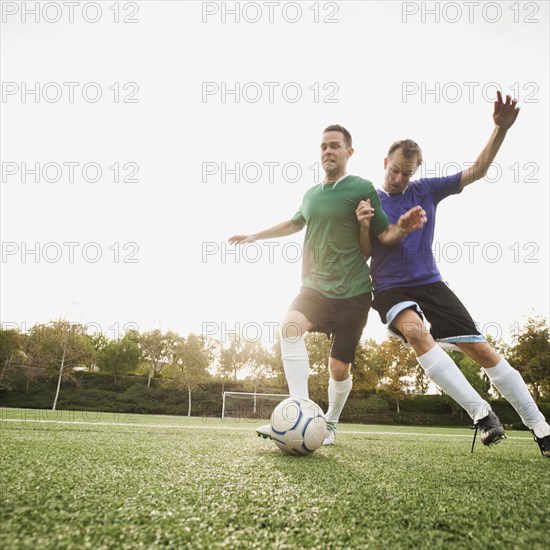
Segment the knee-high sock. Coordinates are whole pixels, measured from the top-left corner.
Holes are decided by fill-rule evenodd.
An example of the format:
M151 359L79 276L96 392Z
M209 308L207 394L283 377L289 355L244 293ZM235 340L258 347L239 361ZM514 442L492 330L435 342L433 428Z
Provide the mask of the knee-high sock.
M550 427L530 394L526 385L520 373L509 364L507 360L502 357L495 367L484 369L491 381L497 389L512 405L518 413L525 425L534 431L537 437L544 437L550 434Z
M466 379L463 374L451 358L437 344L427 352L416 358L425 371L427 376L452 398L465 409L474 422L486 416L491 409L489 405L477 392Z
M329 379L328 390L328 394L329 404L327 412L325 416L327 422L336 423L338 422L341 413L346 402L352 387L352 378L351 374L348 378L342 381L335 381L332 377Z
M304 339L303 337L295 337L288 340L284 338L281 339L281 351L284 370L289 390L289 394L293 397L298 397L308 399L308 389L309 361Z

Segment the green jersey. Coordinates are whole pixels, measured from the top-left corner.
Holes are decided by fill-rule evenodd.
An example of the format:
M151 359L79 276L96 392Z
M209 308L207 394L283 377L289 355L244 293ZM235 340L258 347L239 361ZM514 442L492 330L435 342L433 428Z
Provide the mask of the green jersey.
M389 222L381 206L379 197L372 183L357 176L347 176L335 185L329 183L319 184L309 189L304 196L302 205L291 221L301 228L307 225L302 254L302 286L316 289L329 298L348 298L373 290L369 268L360 249L360 227L355 211L360 201L370 199L370 204L376 210L371 222L371 233L378 235L388 227Z

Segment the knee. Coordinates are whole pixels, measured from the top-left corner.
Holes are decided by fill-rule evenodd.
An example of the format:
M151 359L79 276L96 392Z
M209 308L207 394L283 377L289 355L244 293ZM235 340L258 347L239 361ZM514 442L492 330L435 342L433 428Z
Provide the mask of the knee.
M488 343L478 343L476 344L466 344L464 347L460 346L466 354L483 367L488 368L495 366L500 360L500 356Z
M293 310L288 311L280 326L281 338L287 340L294 340L303 336L309 331L312 326L312 324L306 316L299 311Z
M304 335L305 332L299 321L291 315L287 315L283 320L280 325L281 338L286 340L290 340L298 338Z
M335 359L331 357L329 360L329 369L331 378L337 382L346 380L350 375L350 369L351 365Z
M401 331L409 344L414 348L425 345L431 340L431 336L427 330L422 322L404 322Z

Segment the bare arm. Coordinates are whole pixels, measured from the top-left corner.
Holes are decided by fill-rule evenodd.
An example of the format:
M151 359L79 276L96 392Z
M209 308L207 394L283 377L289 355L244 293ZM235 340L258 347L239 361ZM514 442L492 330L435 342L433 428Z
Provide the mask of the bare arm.
M495 127L488 142L479 155L474 164L462 173L460 184L462 188L484 177L489 167L495 158L505 138L507 131L514 123L518 115L520 109L516 107L517 100L512 100L508 94L506 97L506 102L503 102L501 93L497 90L497 99L494 103L493 119L495 124Z
M369 199L365 201L361 201L356 210L356 215L360 225L360 245L361 251L366 261L370 258L372 251L372 245L370 237L370 222L374 214L374 208L371 207Z
M415 206L409 210L399 218L397 224L391 224L381 233L377 235L380 242L386 246L394 246L401 242L408 234L421 228L427 220L425 210L420 206Z
M229 244L243 244L255 242L257 240L282 237L290 235L300 231L301 229L299 226L288 220L272 227L254 234L246 235L238 235L232 236L229 240Z

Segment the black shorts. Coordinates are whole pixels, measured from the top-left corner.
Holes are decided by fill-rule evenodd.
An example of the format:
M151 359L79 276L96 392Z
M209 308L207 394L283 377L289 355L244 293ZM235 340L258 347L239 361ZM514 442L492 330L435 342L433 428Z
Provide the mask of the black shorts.
M435 340L452 343L468 343L485 342L485 338L481 335L468 311L458 298L443 281L429 284L410 287L401 287L382 291L376 294L372 306L380 315L381 320L394 333L406 341L404 335L393 326L392 322L400 312L406 309L412 309L422 318L426 319L430 324L430 332Z
M313 325L309 331L323 333L332 338L332 346L330 356L345 363L353 363L355 352L367 322L368 314L372 301L372 293L366 293L349 298L337 299L327 298L319 291L303 286L299 294L290 305L289 310L300 311Z

